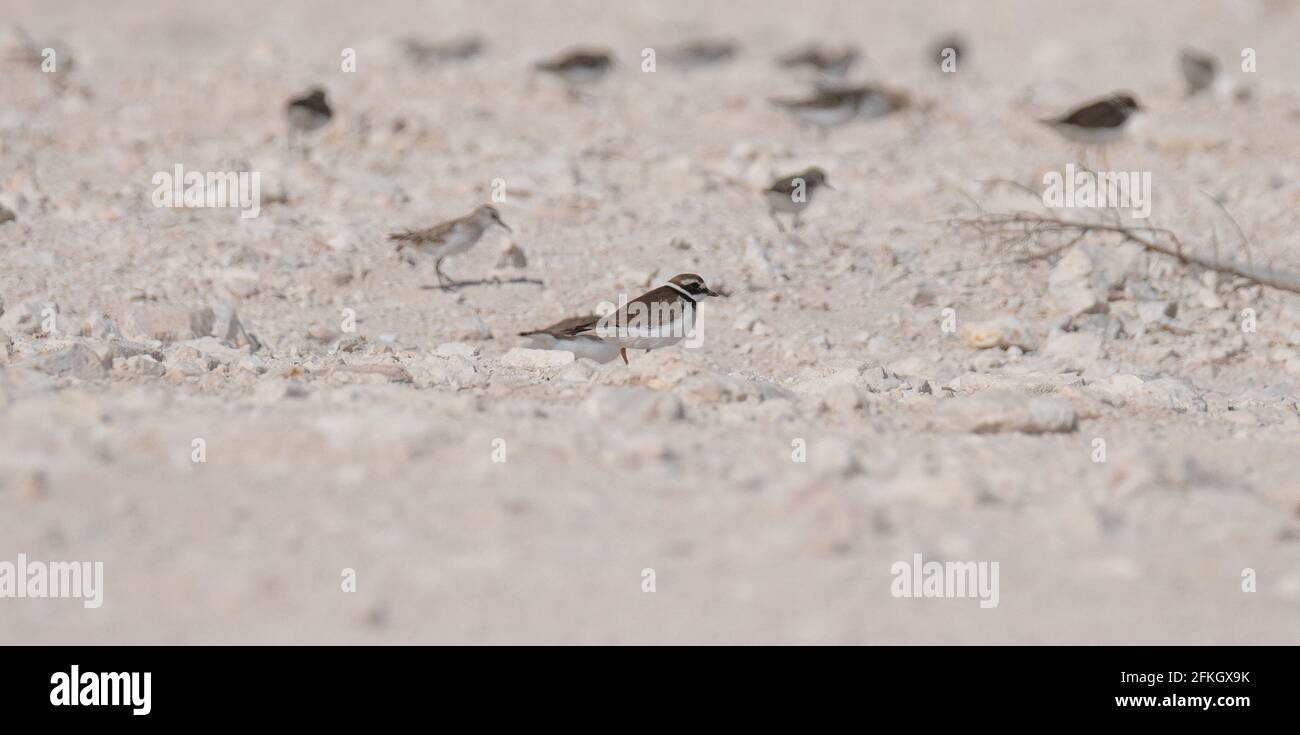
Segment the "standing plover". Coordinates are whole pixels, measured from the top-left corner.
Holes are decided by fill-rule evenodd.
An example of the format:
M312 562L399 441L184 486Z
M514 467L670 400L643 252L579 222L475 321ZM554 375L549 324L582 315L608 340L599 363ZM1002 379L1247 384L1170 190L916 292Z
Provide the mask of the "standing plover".
M643 349L647 351L675 344L693 333L696 317L695 310L699 301L706 297L715 297L724 295L710 289L699 275L689 273L676 275L664 284L629 302L617 311L602 317L574 318L541 330L553 338L570 340L592 335L618 348L618 353L627 365L627 349ZM525 333L533 336L539 332Z
M723 39L700 38L684 42L670 50L669 60L677 65L689 68L699 68L716 65L728 60L736 55L738 48L736 43Z
M852 87L823 87L809 97L800 99L772 99L772 103L784 108L804 122L819 126L832 126L846 123L856 118L875 118L906 108L909 102L907 96L898 91L872 86L856 86Z
M796 69L806 67L827 78L843 78L860 57L859 50L850 46L834 49L813 45L790 51L778 58L778 63L783 67Z
M965 52L963 41L959 36L954 34L945 36L936 41L932 48L932 57L941 72L954 73L958 70L958 64L964 60Z
M1060 117L1039 120L1044 124L1054 129L1068 140L1083 145L1101 145L1119 140L1123 135L1126 125L1136 112L1142 109L1134 97L1127 93L1115 93L1104 98L1090 102Z
M433 66L440 63L465 61L482 53L484 46L482 38L476 35L463 35L437 42L432 42L418 36L409 36L400 41L408 57L415 65L424 67Z
M509 231L514 232L501 219L498 211L490 205L480 205L467 215L423 229L393 233L388 236L390 240L398 241L397 251L401 252L408 247L435 258L435 272L440 286L444 284L444 279L452 280L441 271L442 261L447 257L467 251L477 243L487 229L494 225L499 225Z
M1215 58L1208 54L1188 48L1183 50L1180 55L1181 70L1187 85L1186 94L1191 96L1212 87L1217 75L1217 62Z
M1102 165L1107 166L1104 146L1122 139L1128 122L1142 109L1134 97L1130 93L1119 92L1086 104L1061 117L1039 120L1043 124L1052 128L1068 140L1079 145L1079 160L1087 166L1087 146L1101 147Z
M779 218L777 213L792 214L792 229L798 229L800 215L812 202L815 192L823 187L835 190L830 184L824 171L817 167L811 167L805 171L778 179L768 188L763 193L769 208L769 214L782 232L786 231Z
M290 133L289 145L292 149L295 140L301 141L302 135L316 130L327 124L332 119L332 110L326 100L326 92L321 87L311 87L306 95L290 99L286 106L286 111Z
M573 49L551 59L538 62L534 65L537 70L555 75L570 85L591 83L603 78L613 65L613 56L603 49Z
M574 353L577 358L585 357L603 363L608 362L618 357L620 353L617 345L606 341L592 333L570 334L571 330L600 321L600 317L593 315L565 319L541 329L518 333L522 337L530 337L532 347L539 349L566 350Z

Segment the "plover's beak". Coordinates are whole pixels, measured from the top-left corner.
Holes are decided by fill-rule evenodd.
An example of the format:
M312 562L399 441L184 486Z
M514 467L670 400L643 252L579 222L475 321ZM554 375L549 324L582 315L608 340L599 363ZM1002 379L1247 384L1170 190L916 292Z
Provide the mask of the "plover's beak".
M827 181L823 181L823 186L833 191L838 191L838 189L832 185Z
M494 221L509 232L513 233L513 229L510 227L499 218Z
M708 296L713 297L724 297L727 295L720 292L715 291L711 289L707 289L706 292Z

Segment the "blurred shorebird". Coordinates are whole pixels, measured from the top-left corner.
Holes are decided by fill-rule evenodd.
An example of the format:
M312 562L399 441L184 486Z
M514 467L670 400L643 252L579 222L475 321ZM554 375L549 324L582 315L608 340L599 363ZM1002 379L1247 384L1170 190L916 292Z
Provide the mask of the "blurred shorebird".
M326 92L321 87L312 87L305 95L290 99L286 106L286 112L289 129L289 148L294 148L296 143L301 144L303 136L324 126L331 120L333 112L326 100Z
M671 49L668 58L673 63L689 69L703 68L720 64L733 58L738 53L738 47L735 42L723 39L700 38L687 41Z
M423 229L405 231L389 234L388 239L398 242L397 249L398 253L410 249L435 258L435 272L440 287L444 285L445 280L455 281L442 272L441 265L445 258L467 251L475 245L490 226L498 225L511 232L511 228L502 221L497 210L489 205L480 205L467 215Z
M1100 147L1121 140L1124 135L1127 125L1134 115L1143 109L1132 94L1118 92L1111 95L1085 104L1060 117L1041 119L1039 122L1055 130L1066 139L1079 145L1081 158L1089 145Z
M824 187L833 190L824 171L817 167L811 167L803 172L777 179L771 186L764 190L763 194L769 208L769 214L782 233L787 232L777 214L788 214L792 216L791 230L798 229L800 214L811 205L816 191Z
M533 67L539 71L554 75L570 85L579 85L592 83L600 80L609 72L613 65L613 56L603 49L571 49L551 59L538 62Z
M845 124L857 118L869 119L883 116L905 108L909 105L908 97L900 92L870 85L846 87L823 87L808 97L799 99L771 99L772 103L790 112L803 122L823 128Z
M849 46L837 49L814 45L791 50L778 58L778 63L785 68L794 69L807 68L812 70L822 77L828 79L836 79L843 78L860 57L860 53L856 48Z
M574 340L593 336L617 348L619 356L628 364L626 349L642 349L646 351L674 345L693 332L696 316L695 312L698 302L708 297L716 297L724 295L709 288L701 277L695 274L687 273L675 276L663 285L629 302L619 310L603 317L593 316L566 320L545 329L521 334L527 337L544 333L555 340Z
M1193 96L1211 87L1215 82L1218 71L1218 65L1216 59L1210 55L1193 49L1187 48L1180 53L1180 66L1186 85L1186 96Z
M407 56L416 66L425 67L434 66L441 63L465 61L481 54L485 45L481 37L474 35L464 35L437 42L433 42L417 36L409 36L401 40L401 44Z

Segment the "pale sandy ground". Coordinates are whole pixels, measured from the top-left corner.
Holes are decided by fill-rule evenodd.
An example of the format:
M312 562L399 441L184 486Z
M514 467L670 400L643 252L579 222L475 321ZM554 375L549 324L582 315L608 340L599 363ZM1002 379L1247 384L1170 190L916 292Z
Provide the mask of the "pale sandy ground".
M979 239L938 224L995 195L979 182L1004 177L1032 186L1073 151L1032 120L1117 88L1133 89L1153 111L1131 142L1108 153L1112 167L1153 172L1156 221L1200 242L1232 234L1197 190L1217 194L1255 238L1253 258L1300 269L1300 68L1294 60L1297 2L646 2L1 3L0 16L73 58L73 68L50 75L7 59L0 102L0 200L17 218L0 226L0 333L0 459L0 557L105 562L105 606L85 611L77 600L0 600L0 643L720 643L1300 643L1300 299L1139 257L1119 277L1178 304L1170 324L1143 328L1136 303L1118 293L1109 313L1125 327L1084 358L1044 347L1061 320L1047 295L1050 263L979 268L1002 259ZM633 356L633 363L535 369L501 365L519 330L545 324L685 270L697 272L733 293L709 307L704 346ZM508 183L502 212L544 286L510 285L433 292L431 262L412 269L393 257L384 233L457 215L487 198L493 178ZM810 39L860 43L870 59L854 73L910 90L923 109L812 138L765 101L808 86L770 62L775 53ZM152 207L152 174L180 163L194 170L254 169L263 175L263 215ZM974 599L894 599L889 565L917 553L928 559L1000 562L1000 606L982 611ZM797 248L775 232L753 187L814 163L839 187L811 210ZM577 100L527 70L531 62L575 43L611 47L622 62L610 79ZM140 346L141 329L187 323L190 309L225 299L266 346L253 357L186 334ZM312 82L326 86L338 112L304 163L284 155L282 104ZM970 431L1001 385L1012 412L1027 410L1035 393L1078 418L1073 430L1044 434ZM1185 43L1219 54L1253 99L1183 99L1175 57ZM410 32L437 40L465 32L488 34L486 54L463 65L412 69L394 43ZM1029 332L1029 351L976 350L939 327L945 306L962 322L1017 316ZM735 38L744 49L732 65L686 73L669 66L665 49L694 34ZM445 269L462 278L491 276L506 239L499 231ZM930 43L957 29L971 50L955 78L927 64ZM28 304L58 303L58 334L21 321ZM480 348L474 359L434 354L453 339ZM1149 386L1117 392L1112 374L1140 376ZM643 47L661 49L657 73L639 70ZM1257 50L1258 73L1236 70L1242 47ZM338 333L344 308L356 310L357 335ZM358 51L357 73L339 71L341 49ZM1259 331L1242 335L1239 313L1255 309ZM1075 320L1083 338L1108 324L1097 317ZM358 592L339 590L344 568L357 570ZM1257 592L1240 590L1244 567L1258 573ZM206 441L207 463L191 462L193 439ZM642 569L656 570L656 592L641 592ZM807 441L808 462L791 461L794 440ZM1091 461L1095 438L1106 440L1107 462ZM94 355L61 376L58 360ZM492 462L494 439L505 440L506 462ZM772 268L744 253L766 249Z

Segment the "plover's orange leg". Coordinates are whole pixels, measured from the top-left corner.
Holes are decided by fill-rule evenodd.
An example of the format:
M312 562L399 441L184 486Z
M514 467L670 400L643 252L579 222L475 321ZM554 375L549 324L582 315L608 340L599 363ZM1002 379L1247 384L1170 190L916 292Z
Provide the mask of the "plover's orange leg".
M619 353L626 366L628 364L630 364L626 353L626 348L620 346Z

